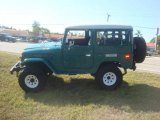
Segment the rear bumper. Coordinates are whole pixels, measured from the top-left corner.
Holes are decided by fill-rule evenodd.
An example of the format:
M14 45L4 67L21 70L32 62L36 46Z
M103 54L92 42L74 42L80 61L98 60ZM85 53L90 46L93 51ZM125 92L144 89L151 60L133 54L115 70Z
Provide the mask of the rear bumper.
M13 74L14 72L18 72L22 69L21 66L21 61L19 61L10 69L10 73Z

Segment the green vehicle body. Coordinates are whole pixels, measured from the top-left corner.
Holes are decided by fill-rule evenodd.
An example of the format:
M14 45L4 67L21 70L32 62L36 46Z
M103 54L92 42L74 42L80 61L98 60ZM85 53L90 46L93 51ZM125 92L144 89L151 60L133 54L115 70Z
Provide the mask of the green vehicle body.
M11 75L15 70L18 76L19 84L23 90L27 91L35 92L39 91L43 89L46 83L47 76L54 74L66 74L70 75L81 74L91 74L95 79L99 85L101 87L108 90L113 90L120 86L123 80L123 75L127 74L127 69L136 70L136 63L141 63L144 61L146 54L146 44L144 39L139 37L133 37L133 29L131 26L109 25L86 25L84 26L73 26L65 28L64 37L58 42L50 42L30 45L24 49L23 54L22 52L21 60L14 65L10 70ZM123 74L119 68L123 68L124 72Z
M74 27L70 27L66 28L63 40L59 42L53 43L55 42L44 43L32 45L28 46L30 47L25 48L22 54L22 59L21 64L23 65L31 63L42 63L47 66L49 70L57 74L79 74L96 73L96 72L101 65L105 63L113 63L118 65L123 68L128 69L134 69L133 52L133 28L130 26L77 26L72 26ZM128 35L128 39L125 42L118 45L115 44L103 46L97 45L96 40L96 32L100 30L105 31L105 30L114 31L127 31ZM67 32L71 30L78 30L91 31L90 45L83 46L79 45L75 45L71 46L68 44L66 44L66 40ZM126 53L130 54L130 60L126 60L123 55L128 54Z

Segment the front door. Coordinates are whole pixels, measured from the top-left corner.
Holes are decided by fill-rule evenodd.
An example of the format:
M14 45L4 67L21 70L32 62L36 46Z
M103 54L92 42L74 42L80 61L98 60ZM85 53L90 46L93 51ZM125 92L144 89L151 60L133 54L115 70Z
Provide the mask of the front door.
M77 70L83 69L83 70L91 68L93 64L93 46L91 44L91 32L88 30L69 30L67 34L65 43L63 47L63 63L65 68L70 69L79 69Z

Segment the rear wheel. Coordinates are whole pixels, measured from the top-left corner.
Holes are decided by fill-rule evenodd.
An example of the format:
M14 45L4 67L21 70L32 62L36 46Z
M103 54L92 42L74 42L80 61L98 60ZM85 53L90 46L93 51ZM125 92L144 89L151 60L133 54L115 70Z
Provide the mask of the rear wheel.
M22 89L27 92L37 92L42 90L45 86L47 80L46 79L46 75L40 70L36 68L31 67L33 68L31 68L27 67L20 73L19 78L19 84Z
M109 90L113 90L120 86L122 81L122 74L120 70L119 69L119 68L112 66L107 66L100 68L100 69L96 75L96 80L99 86L105 89Z

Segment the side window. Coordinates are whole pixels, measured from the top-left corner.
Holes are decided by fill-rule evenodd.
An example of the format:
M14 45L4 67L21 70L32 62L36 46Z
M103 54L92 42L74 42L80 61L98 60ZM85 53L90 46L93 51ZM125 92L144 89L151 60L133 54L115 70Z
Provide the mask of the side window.
M91 31L87 30L70 30L67 32L66 43L67 44L73 43L71 44L74 45L86 46L90 45L91 33Z
M106 46L121 45L125 45L129 43L130 42L130 38L129 35L130 37L130 32L126 30L106 30L102 31L97 31L97 37L96 35L97 44L102 46Z
M119 31L107 30L109 31L97 31L97 39L96 37L97 41L97 44L100 45L106 46L109 45L120 45L121 44L121 40L120 33Z

